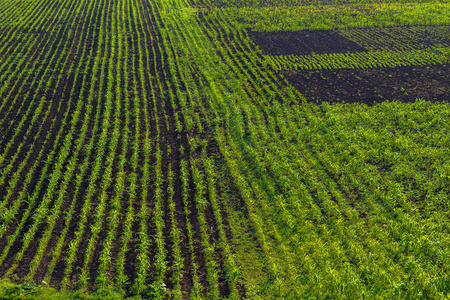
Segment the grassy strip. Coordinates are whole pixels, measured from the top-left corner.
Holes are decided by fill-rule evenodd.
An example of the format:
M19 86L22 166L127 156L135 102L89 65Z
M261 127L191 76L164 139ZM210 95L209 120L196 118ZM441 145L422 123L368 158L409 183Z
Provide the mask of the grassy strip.
M394 3L343 5L321 5L278 7L254 7L228 8L224 10L231 18L240 23L240 29L249 29L261 32L287 31L328 29L347 28L380 27L414 25L442 25L450 23L450 4L439 1L428 3Z

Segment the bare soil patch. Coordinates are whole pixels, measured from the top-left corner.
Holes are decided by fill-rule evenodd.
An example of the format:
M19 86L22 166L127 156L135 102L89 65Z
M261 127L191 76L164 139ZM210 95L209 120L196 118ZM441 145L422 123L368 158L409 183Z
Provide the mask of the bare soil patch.
M449 82L450 70L447 65L435 65L422 67L412 66L392 68L368 69L360 69L314 70L297 72L283 71L282 73L288 80L292 84L309 100L317 103L326 102L365 103L369 105L385 101L389 101L398 100L402 102L414 102L417 98L421 98L431 101L449 101L450 81Z
M450 41L449 37L450 29L450 25L428 26L418 25L416 26L405 26L381 28L361 28L355 29L339 30L339 34L345 37L370 51L385 50L394 50L399 51L424 49L432 47L446 47L450 46Z
M331 30L307 30L288 32L257 32L251 31L248 34L266 55L306 55L314 53L319 54L344 53L352 53L383 50L402 50L423 49L433 47L446 47L450 46L450 26L399 26L401 27L378 28L366 28Z
M367 50L356 43L339 34L338 30L302 30L304 31L286 32L270 32L266 33L256 32L249 32L249 36L253 39L263 52L270 55L302 55L314 53L320 54L327 53L344 53L365 52Z

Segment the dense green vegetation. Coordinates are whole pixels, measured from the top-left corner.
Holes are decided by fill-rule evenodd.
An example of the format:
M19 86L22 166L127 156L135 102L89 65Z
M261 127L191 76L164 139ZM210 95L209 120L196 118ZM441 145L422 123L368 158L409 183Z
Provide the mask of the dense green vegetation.
M435 27L436 45L430 46L410 38L422 29L414 28L395 35L377 27L431 24L448 25L448 4L442 1L350 1L293 1L83 0L28 0L22 1L0 0L0 261L0 295L5 298L56 298L243 299L362 298L372 299L399 298L444 299L450 295L450 223L448 219L450 175L450 105L421 98L406 104L392 99L372 106L362 103L311 103L283 75L282 70L365 68L441 64L450 61L446 40L447 26ZM275 56L263 52L246 30L265 31L307 29L338 29L341 35L368 51L358 52ZM368 31L360 27L376 27Z
M444 1L436 0L232 0L228 1L222 0L214 0L208 1L196 0L193 4L212 4L209 6L220 7L269 7L267 6L276 7L289 7L303 5L310 5L319 7L323 7L329 5L349 5L372 4L405 4L414 3L418 4L423 3L438 3Z
M377 27L418 25L437 25L448 24L450 20L450 5L446 1L438 0L429 2L419 1L404 1L405 3L398 1L356 1L355 4L347 5L338 3L331 5L312 4L291 6L264 6L254 5L246 7L232 7L224 10L231 18L240 22L242 27L258 31L291 31L309 29L325 29L348 28Z

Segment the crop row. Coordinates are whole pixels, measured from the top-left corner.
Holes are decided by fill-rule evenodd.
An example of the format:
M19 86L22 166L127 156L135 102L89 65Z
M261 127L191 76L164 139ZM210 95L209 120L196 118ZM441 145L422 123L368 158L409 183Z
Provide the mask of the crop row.
M349 53L316 54L299 56L295 55L283 56L265 56L267 63L271 65L276 70L287 70L291 69L296 70L331 69L347 69L370 68L388 67L409 66L424 66L429 65L444 64L449 62L449 48L429 48L429 49L405 51L377 51L371 52Z

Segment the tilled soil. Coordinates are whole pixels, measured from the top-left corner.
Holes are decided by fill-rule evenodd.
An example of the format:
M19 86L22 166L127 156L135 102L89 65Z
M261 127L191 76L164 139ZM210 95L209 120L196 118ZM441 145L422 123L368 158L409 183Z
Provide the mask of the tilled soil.
M421 98L431 101L449 101L450 81L450 70L447 65L435 65L422 67L412 66L391 68L369 69L355 69L315 70L297 72L283 71L282 73L288 80L292 84L310 101L318 103L325 102L335 103L339 102L352 103L365 103L369 105L385 101L392 101L397 100L403 102L414 102L417 98Z
M256 32L249 32L249 36L251 37L264 53L271 55L302 55L314 53L318 54L329 53L346 53L363 52L367 50L356 43L339 34L339 32L335 30L303 30L305 31L285 32L270 32L266 33Z
M400 26L402 27L379 28L364 28L340 30L310 30L274 32L256 32L252 31L248 33L253 40L266 55L298 55L344 53L352 53L383 50L402 50L423 49L433 47L446 47L450 46L450 39L448 38L449 26Z

